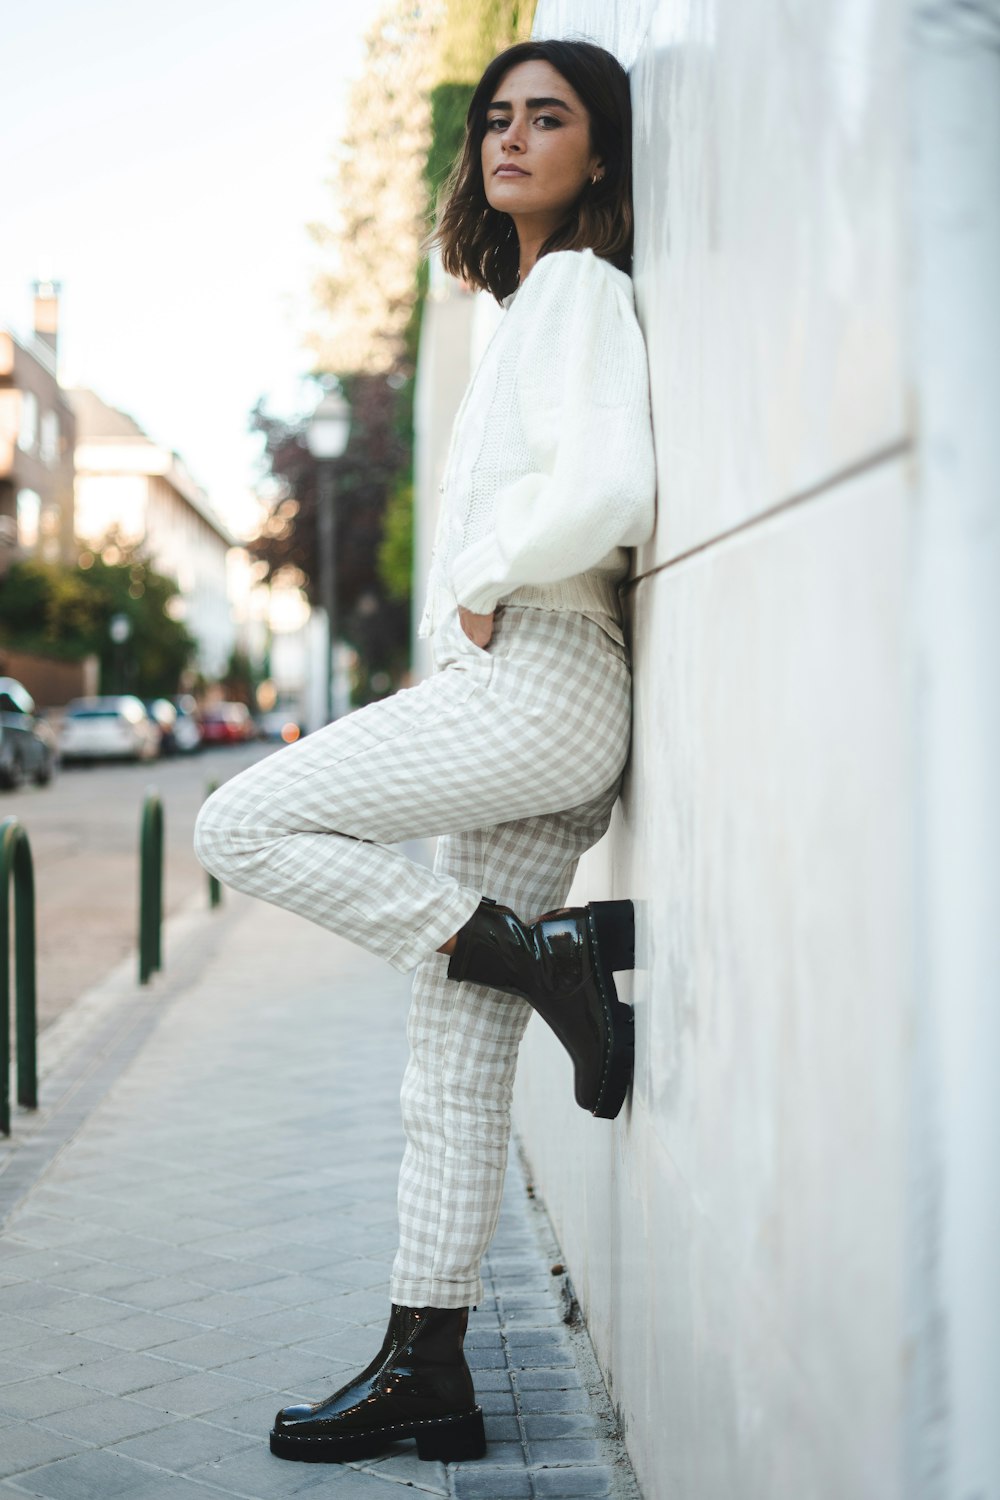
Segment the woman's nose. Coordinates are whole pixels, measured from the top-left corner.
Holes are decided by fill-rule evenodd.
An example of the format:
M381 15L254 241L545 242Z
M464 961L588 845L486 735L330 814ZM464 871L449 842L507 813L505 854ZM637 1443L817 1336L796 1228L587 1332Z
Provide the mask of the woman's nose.
M505 151L520 152L524 150L523 126L517 120L512 120L502 138L502 144Z

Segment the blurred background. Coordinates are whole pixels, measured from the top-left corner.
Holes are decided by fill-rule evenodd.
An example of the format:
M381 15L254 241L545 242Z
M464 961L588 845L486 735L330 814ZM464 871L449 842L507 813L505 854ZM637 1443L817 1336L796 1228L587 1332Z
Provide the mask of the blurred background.
M459 144L471 86L489 56L530 29L532 5L464 0L293 0L289 6L181 3L167 13L105 0L83 10L63 0L43 13L20 7L3 22L7 108L0 134L5 173L0 295L0 667L52 711L74 696L116 694L243 703L264 731L278 717L303 729L395 689L409 672L414 367L428 280L420 244L432 221L434 196ZM308 432L322 396L332 397L333 425Z

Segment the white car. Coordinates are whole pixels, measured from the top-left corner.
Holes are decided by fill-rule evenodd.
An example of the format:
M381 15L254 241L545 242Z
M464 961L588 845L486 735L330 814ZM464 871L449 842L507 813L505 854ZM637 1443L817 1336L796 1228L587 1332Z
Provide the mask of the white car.
M112 758L144 761L154 759L159 753L160 731L150 718L142 702L132 695L73 699L66 708L59 740L60 755L63 762Z

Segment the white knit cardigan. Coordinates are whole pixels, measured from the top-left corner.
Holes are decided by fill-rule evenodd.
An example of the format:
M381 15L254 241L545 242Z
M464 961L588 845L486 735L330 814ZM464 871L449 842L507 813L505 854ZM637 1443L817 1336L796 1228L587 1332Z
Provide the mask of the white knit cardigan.
M541 259L511 299L472 379L455 421L446 468L421 636L430 635L458 605L487 614L501 602L585 613L621 640L618 585L629 567L625 550L650 536L654 520L655 475L646 355L629 277L589 250L553 252Z

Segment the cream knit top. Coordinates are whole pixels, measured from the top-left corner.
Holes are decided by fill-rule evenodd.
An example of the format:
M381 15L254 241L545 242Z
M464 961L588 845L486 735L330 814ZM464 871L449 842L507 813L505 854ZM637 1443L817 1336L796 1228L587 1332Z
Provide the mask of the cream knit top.
M503 603L582 612L621 641L618 585L628 569L627 549L649 538L654 522L655 475L646 355L629 277L589 250L554 252L542 257L511 299L470 383L454 423L420 636L430 635L459 604L484 615Z

